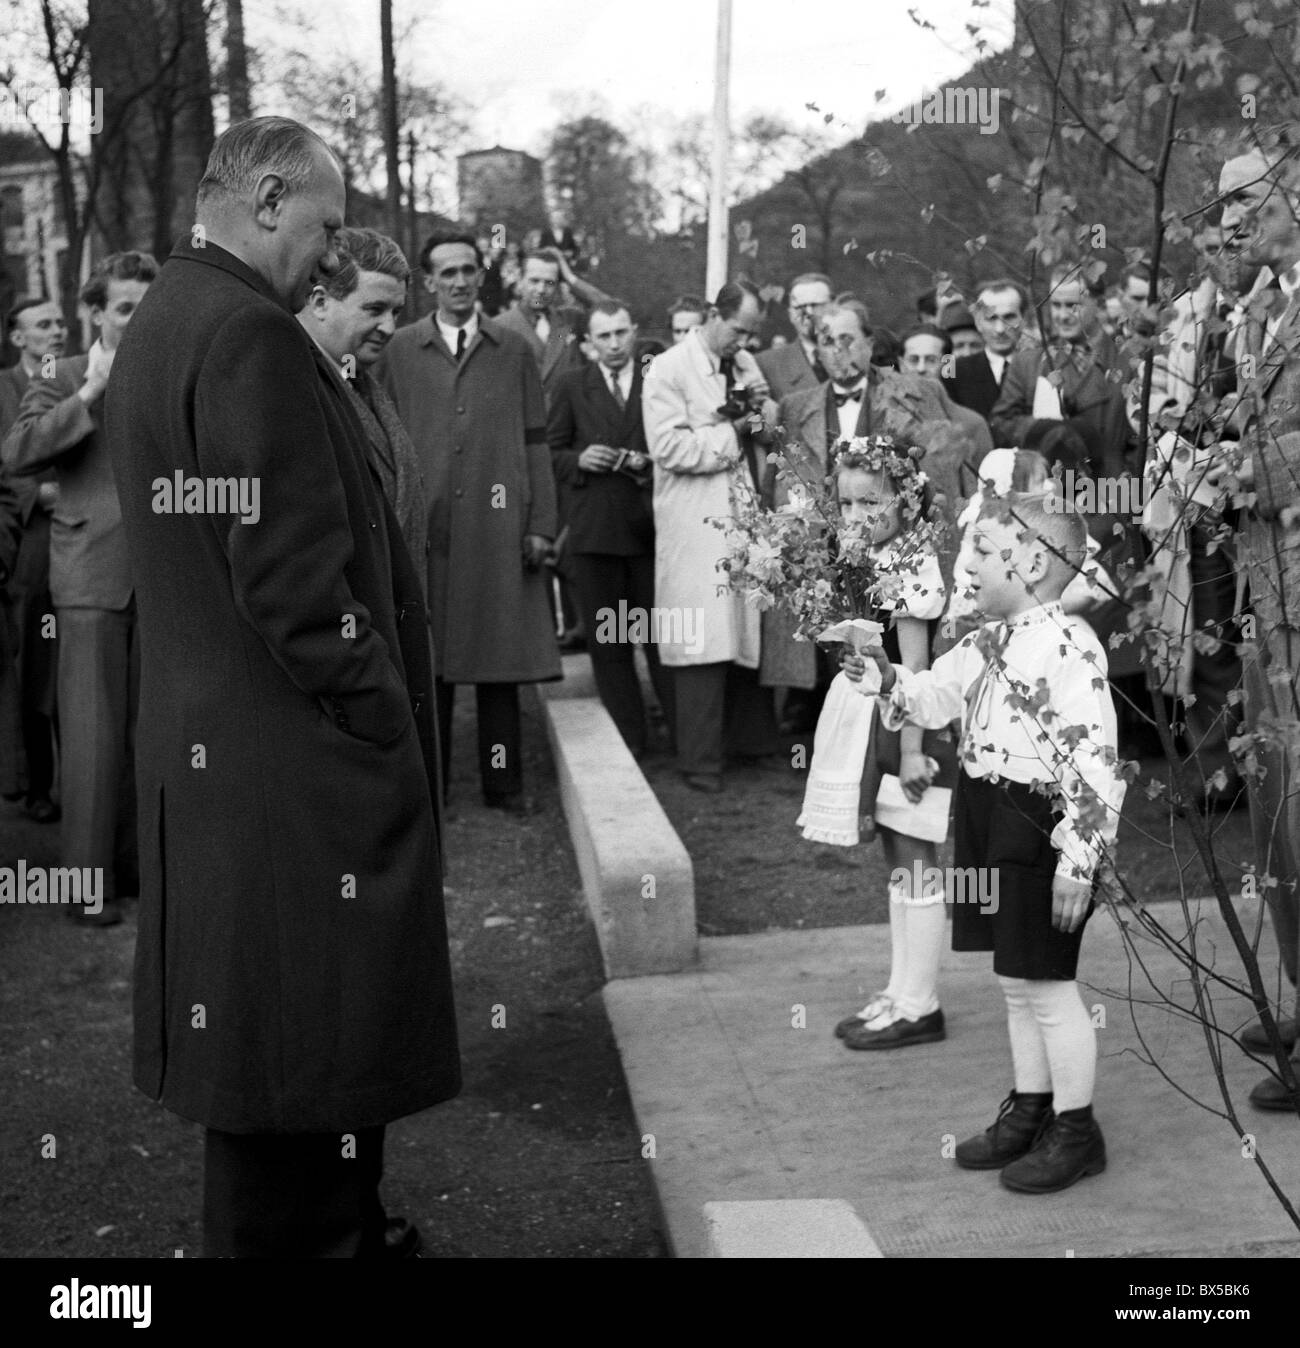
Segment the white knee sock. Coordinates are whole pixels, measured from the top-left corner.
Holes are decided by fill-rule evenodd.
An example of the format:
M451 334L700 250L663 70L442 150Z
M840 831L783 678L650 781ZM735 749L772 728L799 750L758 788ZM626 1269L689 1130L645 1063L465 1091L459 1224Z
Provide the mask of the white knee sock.
M1048 1063L1054 1096L1053 1107L1057 1113L1090 1105L1094 1090L1097 1052L1095 1031L1075 980L1044 980L1025 983Z
M891 945L891 964L889 981L885 990L885 995L896 1001L902 989L908 953L908 934L901 898L902 890L891 883L888 892L888 904Z
M1008 1028L1013 1065L1015 1090L1019 1093L1046 1093L1052 1091L1052 1078L1043 1039L1030 996L1030 989L1038 985L1025 980L998 976L1006 1004Z
M905 967L895 1000L901 1017L912 1021L938 1010L937 984L940 961L947 933L947 923L944 905L941 898L936 902L925 903L903 902L898 905L902 911L900 915L907 934Z

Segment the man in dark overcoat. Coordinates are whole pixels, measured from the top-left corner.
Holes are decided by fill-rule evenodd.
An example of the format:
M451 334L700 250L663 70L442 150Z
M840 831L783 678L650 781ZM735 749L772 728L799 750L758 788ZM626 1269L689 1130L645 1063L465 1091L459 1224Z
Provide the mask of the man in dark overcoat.
M548 597L549 574L543 566L556 533L556 493L546 434L546 416L537 361L524 338L476 312L475 304L482 281L482 259L473 236L444 232L431 237L420 254L427 287L438 299L435 311L394 334L376 370L419 453L430 512L428 588L437 663L438 715L445 781L449 780L452 702L455 684L476 685L480 776L486 805L515 813L529 809L523 791L518 684L560 678L561 666Z
M364 1257L410 1252L415 1228L388 1223L378 1197L384 1124L453 1096L461 1085L442 896L429 635L418 579L366 455L363 432L341 384L295 319L317 267L327 275L339 264L332 237L343 224L344 189L339 167L319 137L286 118L258 118L232 126L215 144L199 189L196 228L175 249L120 347L108 398L107 427L137 590L142 653L138 766L142 884L135 985L135 1084L167 1108L206 1127L204 1246L207 1256Z

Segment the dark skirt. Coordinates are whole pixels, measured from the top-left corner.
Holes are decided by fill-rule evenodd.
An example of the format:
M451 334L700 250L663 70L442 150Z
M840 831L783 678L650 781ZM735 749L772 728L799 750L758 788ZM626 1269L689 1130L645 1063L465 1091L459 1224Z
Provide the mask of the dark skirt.
M1074 933L1063 933L1052 926L1052 886L1059 857L1049 838L1062 816L1047 797L1020 783L972 778L963 771L959 776L954 809L954 866L959 870L974 868L964 894L953 905L953 949L960 952L993 951L995 974L1025 980L1074 980L1083 931L1095 905L1090 901L1084 922Z

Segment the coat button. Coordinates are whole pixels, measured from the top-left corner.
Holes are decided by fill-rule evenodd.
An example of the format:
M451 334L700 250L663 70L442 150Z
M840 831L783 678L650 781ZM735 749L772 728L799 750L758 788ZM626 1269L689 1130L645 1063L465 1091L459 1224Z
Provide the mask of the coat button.
M454 495L458 498L463 497L464 493L463 489L456 489Z
M466 408L463 406L457 406L457 414L464 415L466 412Z
M372 530L376 530L378 527L377 522L373 519L369 519L369 526Z
M422 694L417 694L412 699L412 708L413 714L418 714L423 704L424 698Z

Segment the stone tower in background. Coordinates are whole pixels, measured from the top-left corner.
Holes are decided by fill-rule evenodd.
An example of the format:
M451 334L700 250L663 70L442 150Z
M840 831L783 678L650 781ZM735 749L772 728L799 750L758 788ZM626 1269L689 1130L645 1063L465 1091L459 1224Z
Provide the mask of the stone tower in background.
M467 153L458 157L459 217L481 235L490 235L495 225L503 225L508 239L520 242L530 229L545 227L547 221L541 161L524 152L496 146L490 149Z

